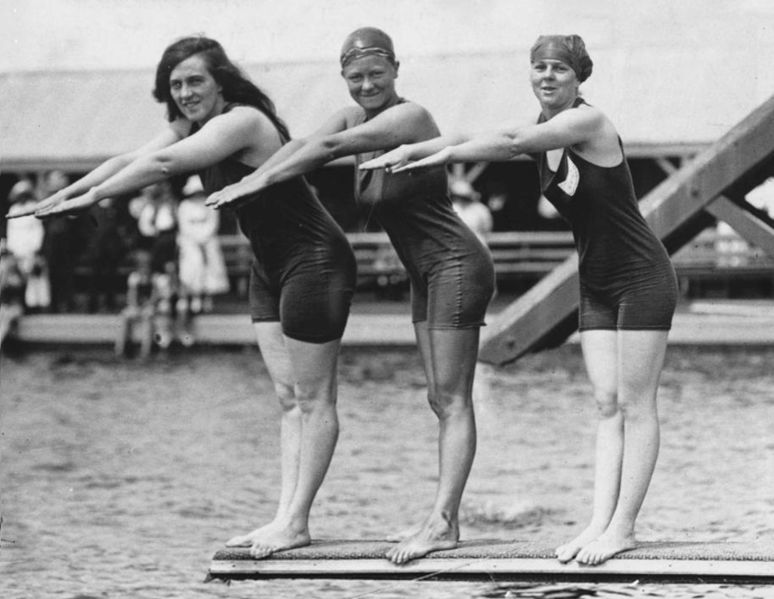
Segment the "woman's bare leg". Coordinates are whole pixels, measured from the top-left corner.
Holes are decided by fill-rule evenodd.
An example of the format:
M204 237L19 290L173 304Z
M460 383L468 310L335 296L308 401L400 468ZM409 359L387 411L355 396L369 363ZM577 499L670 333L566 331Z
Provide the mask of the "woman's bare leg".
M472 398L472 393L480 329L450 330L428 330L424 322L415 326L419 346L428 382L428 395L431 407L439 419L439 481L433 508L425 520L408 531L406 537L395 547L388 551L387 558L398 565L422 556L432 551L456 547L459 539L459 509L462 495L473 461L476 445L476 432Z
M636 547L635 522L649 486L658 456L660 437L656 397L667 345L667 331L655 331L643 330L635 331L623 330L618 332L618 354L617 358L619 403L624 422L625 435L619 496L614 513L606 529L598 538L581 549L576 558L578 562L591 565L599 564L620 552Z
M624 446L623 417L618 407L617 394L617 346L618 340L616 330L589 330L581 333L582 350L587 370L592 386L598 413L595 459L595 470L594 493L591 520L584 530L576 537L556 549L556 557L563 562L567 562L575 558L579 551L602 534L612 518L619 495Z
M272 525L271 529L253 541L250 552L253 557L262 558L280 550L307 545L312 541L309 530L309 516L313 500L326 474L337 442L339 426L336 408L337 390L336 371L340 340L320 344L303 342L286 337L286 345L293 375L295 399L299 409L301 422L297 475L292 496L286 510Z
M254 530L247 534L234 537L227 542L226 546L250 546L264 534L271 530L272 526L287 514L297 484L301 431L301 412L295 399L293 375L284 335L279 322L256 322L254 327L261 354L271 379L282 410L280 432L281 487L276 515L271 522Z

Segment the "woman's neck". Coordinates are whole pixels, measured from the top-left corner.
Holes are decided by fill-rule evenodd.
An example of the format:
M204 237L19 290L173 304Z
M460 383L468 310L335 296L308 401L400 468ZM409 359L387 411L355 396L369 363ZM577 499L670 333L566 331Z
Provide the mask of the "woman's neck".
M549 120L558 114L568 109L573 108L579 96L575 95L567 102L561 105L557 105L551 104L552 105L541 104L541 110L546 120Z
M399 103L402 98L396 94L386 102L380 107L376 109L364 109L366 114L366 119L369 120L374 117Z

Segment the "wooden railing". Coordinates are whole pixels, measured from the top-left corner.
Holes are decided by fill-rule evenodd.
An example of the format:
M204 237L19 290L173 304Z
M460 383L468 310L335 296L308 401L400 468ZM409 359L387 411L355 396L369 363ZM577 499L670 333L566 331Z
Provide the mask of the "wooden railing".
M774 276L774 259L759 249L751 246L734 234L719 234L713 229L707 229L676 253L672 258L680 278L710 278L714 276ZM487 234L486 240L492 255L499 281L516 278L530 279L544 275L561 263L575 250L570 232L499 232ZM385 233L349 233L347 236L353 248L358 265L358 276L363 283L374 277L404 272ZM233 277L248 276L251 257L250 249L242 235L221 236L221 242L229 273Z
M575 249L570 232L508 232L489 234L486 239L492 255L498 279L522 277L531 279L541 276L563 261ZM348 233L347 237L354 250L358 267L358 279L361 285L366 285L381 277L405 278L403 268L385 233ZM238 235L221 236L221 244L230 276L235 279L248 276L251 259L250 249L243 237Z
M774 277L774 259L734 235L720 235L713 229L707 229L672 257L685 290L694 281L743 277ZM530 232L500 232L487 234L486 239L493 258L498 284L519 283L530 285L559 265L575 250L571 233L563 232L534 231ZM359 287L400 285L407 281L405 272L385 233L348 233L347 237L353 247L358 267ZM232 288L239 296L246 293L252 257L251 249L243 235L221 235L220 240ZM131 268L128 257L119 270L119 276L125 279ZM88 276L88 267L80 264L77 273Z

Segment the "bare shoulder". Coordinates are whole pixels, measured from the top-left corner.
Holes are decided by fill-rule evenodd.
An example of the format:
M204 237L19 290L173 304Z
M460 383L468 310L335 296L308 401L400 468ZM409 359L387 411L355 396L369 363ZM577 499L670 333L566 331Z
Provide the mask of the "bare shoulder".
M604 112L597 107L584 103L577 107L575 114L584 120L587 125L597 128L601 128L612 124Z
M426 108L421 105L411 101L405 101L390 108L382 113L383 116L392 120L396 123L399 123L402 129L411 129L414 133L412 141L418 141L437 136L441 133L431 113Z
M258 127L272 124L270 120L262 111L255 107L246 105L238 105L223 113L214 118L219 119L226 119L232 122L237 122L243 126L251 126Z
M434 123L433 115L424 106L412 101L406 101L392 107L391 110L396 110L396 112L400 112L404 118L415 119L419 121L426 121Z
M613 123L601 109L584 104L578 107L578 114L582 119L582 126L587 134L587 141L579 144L575 147L579 152L594 163L604 166L611 166L616 164L620 161L621 153L618 133Z

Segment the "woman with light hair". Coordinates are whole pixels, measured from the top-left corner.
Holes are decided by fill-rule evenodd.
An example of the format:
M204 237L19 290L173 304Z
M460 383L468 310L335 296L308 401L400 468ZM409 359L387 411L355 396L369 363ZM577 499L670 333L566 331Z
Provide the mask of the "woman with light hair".
M506 125L495 131L474 135L452 135L404 146L360 166L364 169L383 169L402 174L418 173L450 162L505 161L525 153L537 160L542 193L571 224L579 256L580 286L579 328L583 354L598 408L594 502L590 522L580 534L555 550L559 561L598 565L618 553L637 546L634 532L636 519L646 494L657 459L660 438L656 396L677 296L676 275L667 253L639 211L622 143L613 124L602 111L584 101L578 88L592 73L592 63L582 39L576 35L541 35L530 52L532 88L541 108L537 124Z
M480 329L493 291L494 269L488 250L455 213L447 193L447 174L442 165L415 176L356 172L356 196L369 218L377 221L387 233L409 275L411 287L412 320L428 385L428 401L439 421L439 480L431 513L407 530L393 536L399 543L388 551L387 558L399 565L434 550L456 547L459 537L459 505L475 453L476 437L472 392ZM440 132L427 109L398 95L396 88L399 66L390 37L378 28L366 27L354 31L345 40L339 56L342 76L356 105L336 111L312 136L290 142L253 174L211 196L207 203L220 208L245 199L244 197L310 171L338 157L353 155L359 164L399 145L437 137Z

